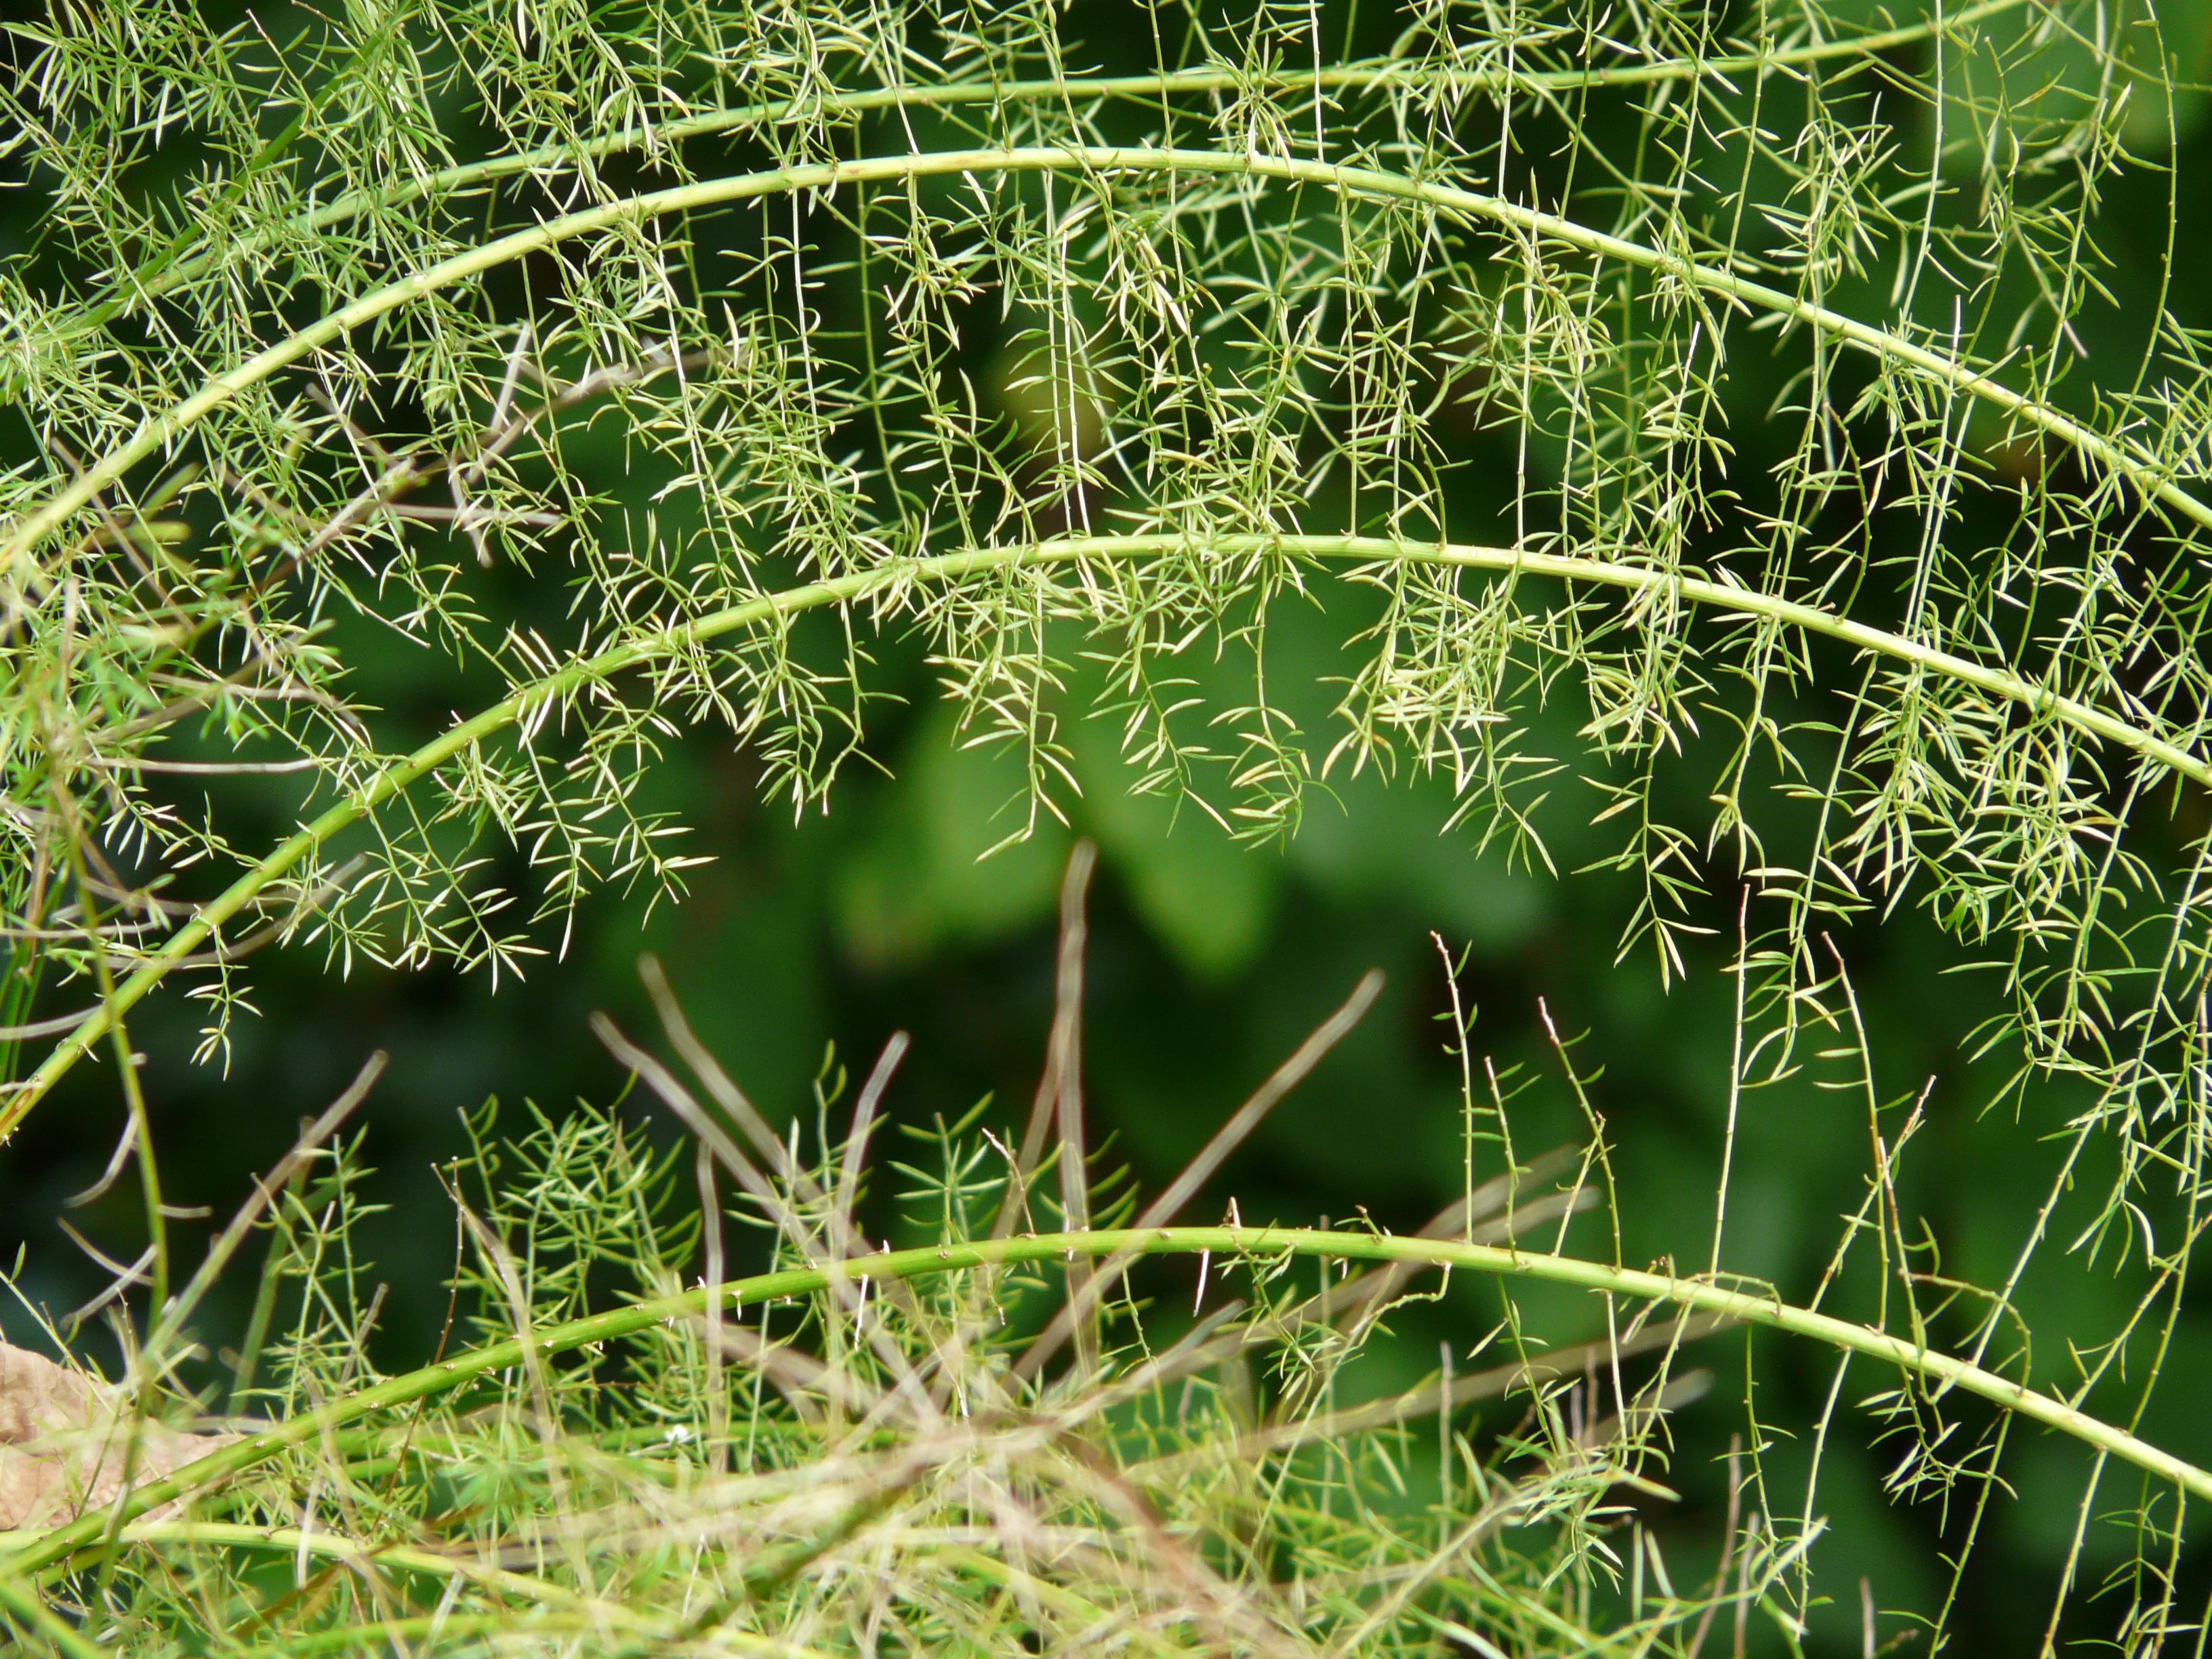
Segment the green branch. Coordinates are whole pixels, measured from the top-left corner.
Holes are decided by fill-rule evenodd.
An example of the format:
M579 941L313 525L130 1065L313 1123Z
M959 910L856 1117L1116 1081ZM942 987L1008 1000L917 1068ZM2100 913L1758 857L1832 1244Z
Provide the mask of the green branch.
M200 1544L312 1556L356 1566L421 1573L445 1579L460 1578L486 1590L506 1593L535 1602L584 1607L597 1616L618 1622L659 1628L613 1602L591 1598L540 1577L458 1555L386 1542L366 1543L340 1532L204 1521L141 1522L121 1529L118 1535L125 1543Z
M1711 1282L1512 1249L1409 1237L1251 1227L1173 1227L1152 1230L1103 1230L927 1246L866 1257L835 1267L795 1268L751 1277L723 1288L730 1310L819 1292L837 1282L918 1279L978 1268L1118 1255L1211 1255L1228 1258L1291 1256L1383 1263L1407 1263L1561 1285L1643 1302L1672 1305L1807 1338L1894 1366L1912 1376L1978 1396L2023 1419L2063 1432L2198 1498L2212 1498L2212 1474L2061 1401L1980 1367L1871 1328ZM504 1340L398 1376L220 1449L158 1481L137 1488L118 1507L56 1528L16 1548L4 1564L16 1576L42 1571L97 1544L108 1527L261 1463L291 1448L314 1443L334 1428L441 1394L519 1364L627 1335L703 1310L708 1292L696 1291L549 1326L529 1337Z
M1073 106L1103 100L1148 101L1197 94L1393 89L1559 93L1589 88L1626 87L1795 70L1846 57L1865 59L1936 38L1949 38L1993 16L2021 9L2029 0L1984 0L1984 3L1914 25L1781 50L1575 70L1494 70L1433 69L1399 60L1327 67L1319 72L1279 70L1254 75L1218 68L1116 76L1076 76L840 90L707 111L663 124L632 126L584 141L559 143L443 169L381 191L356 191L213 252L183 259L173 247L112 288L70 325L88 332L204 275L218 261L228 263L300 237L319 234L372 210L386 212L522 175L539 174L646 147L673 145L764 125L892 111L979 105L994 107L1059 100Z
M354 301L205 383L198 392L146 419L135 434L16 523L0 556L9 574L38 544L139 464L174 444L208 414L303 358L424 297L568 240L622 225L772 195L981 173L1119 173L1243 176L1316 185L1353 196L1416 203L1465 222L1498 224L1673 279L1705 294L1795 321L1981 400L2048 434L2134 485L2144 495L2212 530L2212 508L2185 490L2149 459L1951 357L1792 294L1497 197L1374 170L1279 156L1242 155L1201 150L1073 145L899 155L781 168L694 183L635 196L513 232Z
M2028 679L1816 608L1711 580L1586 557L1482 546L1426 544L1369 537L1321 535L1192 537L1156 534L1070 538L969 550L881 565L732 606L566 664L386 767L367 783L321 813L200 909L58 1045L0 1108L0 1140L4 1140L38 1101L137 1003L267 888L349 828L452 758L591 684L764 623L860 600L913 584L952 583L991 570L1155 557L1200 547L1230 554L1273 550L1331 562L1394 562L1547 577L1643 592L1661 591L1711 609L1774 621L1974 686L2212 787L2212 762L2081 701L2050 691Z

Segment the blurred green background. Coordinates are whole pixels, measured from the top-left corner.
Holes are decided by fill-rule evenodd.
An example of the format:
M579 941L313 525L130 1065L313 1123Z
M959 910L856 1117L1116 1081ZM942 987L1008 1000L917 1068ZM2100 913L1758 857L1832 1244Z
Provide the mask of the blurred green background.
M895 1030L915 1038L887 1109L908 1123L955 1116L988 1095L1000 1123L1018 1123L1035 1086L1052 1009L1056 890L1074 835L1096 838L1085 1081L1091 1121L1147 1188L1158 1188L1371 965L1389 987L1357 1033L1270 1120L1193 1213L1305 1223L1365 1212L1390 1229L1417 1228L1461 1190L1462 1110L1437 937L1456 958L1476 1047L1510 1088L1516 1147L1525 1153L1588 1138L1541 1016L1571 1038L1620 1184L1625 1258L1705 1262L1729 1076L1739 889L1729 848L1710 858L1683 977L1666 985L1649 945L1619 951L1639 888L1619 872L1581 869L1617 846L1586 786L1566 777L1539 819L1557 874L1476 850L1441 779L1329 779L1285 845L1239 846L1200 810L1130 795L1110 725L1075 720L1070 820L982 860L1023 818L1020 769L995 750L963 746L915 641L879 640L873 724L827 811L799 818L763 804L754 762L717 734L673 744L645 800L688 822L701 867L680 905L606 893L583 908L564 956L541 957L521 983L451 970L334 972L307 948L254 961L252 1004L223 1066L192 1066L198 1010L171 990L134 1019L171 1200L224 1214L375 1048L392 1063L361 1119L383 1210L360 1236L374 1277L390 1284L374 1352L395 1368L434 1340L457 1239L432 1168L462 1146L459 1115L494 1096L546 1107L614 1096L623 1079L586 1027L594 1009L656 1041L635 962L658 951L701 1035L764 1109L808 1118L825 1064L864 1071ZM2063 1085L2037 1085L1990 1113L2017 1057L1970 1053L1971 1035L2001 1010L1996 981L1908 901L1832 935L1855 981L1884 1101L1929 1091L1900 1200L1927 1227L1927 1269L1986 1285L2003 1279L2064 1152L2052 1137L2085 1102ZM1725 1263L1802 1298L1816 1282L1869 1170L1868 1113L1844 1057L1744 1097ZM133 1193L68 1212L65 1200L94 1182L123 1124L111 1069L85 1064L0 1155L0 1240L26 1298L65 1310L105 1281L57 1229L62 1216L118 1251L135 1254ZM1883 1507L1879 1483L1899 1454L1854 1413L1837 1437L1820 1504L1832 1522L1822 1575L1846 1589L1864 1575L1884 1607L1932 1607L1961 1517L1934 1503ZM2006 1468L2024 1502L2005 1506L1968 1583L1964 1627L1988 1652L2019 1650L2039 1636L2088 1461L2072 1445L2022 1437ZM2168 233L2163 185L2140 174L2106 202L2112 295L2077 325L2093 355L2138 351ZM1275 614L1270 676L1318 750L1365 597L1328 586ZM344 623L339 645L394 732L427 733L481 700L485 684L385 630ZM1723 1497L1723 1453L1744 1426L1741 1335L1704 1345L1719 1385L1681 1420L1678 1514L1646 1517L1689 1540L1712 1535ZM2065 1340L2101 1340L2125 1314L2134 1279L2051 1255L2022 1291L2044 1381L2066 1380ZM2199 1297L2144 1432L2184 1456L2212 1461L2212 1321ZM1450 1304L1407 1314L1374 1378L1412 1377L1486 1329L1495 1298L1462 1285ZM1788 435L1763 417L1788 365L1742 361L1727 387L1738 468L1760 477ZM1762 1407L1773 1421L1809 1423L1830 1385L1826 1355L1761 1340ZM1474 524L1499 513L1514 468L1513 434L1467 428L1455 514ZM1660 816L1697 824L1723 749L1709 740L1661 771ZM2185 322L2212 325L2212 270L2186 243L2166 301ZM283 807L245 781L215 785L233 822L282 833ZM2186 798L2138 847L2170 861L2203 826L2203 802ZM562 599L505 569L484 580L487 605L556 611ZM1119 69L1110 6L1088 6L1068 26L1101 68ZM0 199L0 252L33 246L34 191ZM1587 1305L1534 1296L1561 1341L1595 1331ZM2212 144L2192 106L2176 166L2204 178ZM1573 754L1578 722L1571 692L1537 745ZM623 474L611 441L604 483L616 496L643 501L655 481ZM495 848L492 879L526 888L521 860ZM1585 1217L1570 1244L1604 1254L1603 1222ZM1855 1605L1823 1628L1856 1652ZM1853 1281L1836 1310L1867 1311L1872 1286ZM2090 1167L2081 1188L2094 1209L2107 1172ZM2083 1582L2108 1559L2091 1528ZM31 453L12 428L1 462ZM680 501L658 506L672 540Z

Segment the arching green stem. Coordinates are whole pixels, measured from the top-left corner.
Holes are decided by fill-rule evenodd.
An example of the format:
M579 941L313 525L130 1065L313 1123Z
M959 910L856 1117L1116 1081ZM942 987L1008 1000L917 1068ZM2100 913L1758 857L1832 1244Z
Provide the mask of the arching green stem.
M365 1545L340 1532L204 1521L161 1521L137 1523L118 1533L123 1543L192 1544L260 1550L334 1560L372 1562L381 1570L420 1573L447 1580L459 1578L494 1592L536 1603L585 1607L610 1623L648 1624L617 1603L587 1597L541 1577L447 1553L386 1542Z
M1425 1266L1566 1285L1627 1300L1674 1306L1787 1333L1895 1366L1905 1374L1978 1396L2021 1418L2069 1435L2200 1498L2212 1498L2212 1472L2182 1460L2060 1399L1883 1331L1712 1282L1507 1248L1370 1234L1251 1227L1172 1227L1151 1230L1099 1230L928 1246L748 1278L722 1288L730 1310L818 1292L839 1281L911 1279L986 1267L1124 1255L1210 1255L1218 1259L1299 1257ZM164 1479L136 1489L122 1506L125 1519L260 1463L293 1447L313 1443L336 1427L446 1392L523 1363L524 1340L497 1341L370 1387L217 1450ZM701 1312L708 1292L698 1291L549 1326L529 1337L529 1352L548 1358ZM104 1511L57 1528L21 1546L5 1563L18 1576L63 1564L100 1540L112 1515Z
M2021 9L2029 0L1988 0L1957 13L1876 33L1827 40L1782 50L1559 70L1433 69L1396 60L1255 75L1217 68L1115 76L1082 76L997 82L978 81L818 92L796 98L711 109L666 123L631 125L588 139L558 143L446 168L380 191L352 191L219 251L180 259L173 248L112 289L69 325L88 332L204 274L217 258L234 259L350 222L373 208L386 211L524 175L541 174L635 149L661 148L761 126L900 110L1065 101L1074 107L1101 100L1142 100L1218 93L1384 90L1566 92L1585 88L1627 87L1797 70L1841 58L1865 60L1935 38L1953 38L1993 16Z
M1335 563L1406 562L1546 577L1638 591L1662 591L1703 607L1773 621L1961 682L2119 747L2212 789L2212 762L2080 700L2053 693L2023 677L1804 605L1707 579L1586 557L1474 545L1423 544L1369 537L1322 535L1196 537L1158 534L1065 538L895 562L746 602L564 665L381 769L371 781L321 813L201 908L58 1045L0 1106L0 1139L4 1139L39 1100L134 1006L258 896L345 830L452 758L592 684L774 620L882 596L916 585L950 584L991 570L1092 562L1131 562L1202 548L1229 555L1271 550Z
M2211 530L2212 507L2197 501L2149 459L1954 359L1797 295L1497 197L1378 171L1288 157L1184 149L1071 145L897 155L782 168L709 180L645 193L513 232L371 293L319 319L208 382L195 394L147 418L136 433L17 522L0 556L9 578L38 544L139 464L177 442L207 414L312 354L415 301L562 241L620 225L769 196L960 174L1042 172L1222 175L1307 184L1356 196L1419 204L1465 222L1498 225L1665 276L1703 295L1795 321L1983 401L2063 442L2152 500Z

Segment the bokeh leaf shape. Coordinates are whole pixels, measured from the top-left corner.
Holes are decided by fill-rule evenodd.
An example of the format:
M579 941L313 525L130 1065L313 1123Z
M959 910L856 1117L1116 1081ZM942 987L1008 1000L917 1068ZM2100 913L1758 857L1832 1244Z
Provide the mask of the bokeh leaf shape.
M1328 793L1316 791L1287 852L1297 873L1334 902L1348 905L1388 903L1400 906L1485 957L1503 957L1524 948L1552 921L1553 877L1541 868L1511 868L1502 847L1480 852L1471 832L1449 827L1454 802L1447 779L1423 775L1389 785L1371 771L1335 781Z
M864 843L842 872L835 896L837 920L847 951L871 968L892 970L920 961L950 945L988 945L1029 927L1050 915L1070 836L1059 823L1041 811L1028 837L1009 841L1022 829L1029 806L1023 765L1006 744L975 742L976 732L960 731L953 705L937 702L923 714L877 805Z
M1006 744L976 742L958 729L951 706L937 703L921 719L875 811L861 851L849 861L836 899L845 945L859 961L880 969L903 967L949 945L987 945L1043 922L1051 915L1071 834L1068 827L1040 811L1027 839L1008 840L1022 825L1028 794L1020 758ZM1241 847L1193 803L1131 792L1134 775L1121 759L1110 729L1098 721L1070 721L1062 727L1068 773L1077 788L1056 792L1074 828L1095 836L1145 927L1193 979L1217 983L1252 963L1266 939L1281 877L1281 857Z
M1068 733L1072 769L1083 791L1079 821L1092 834L1124 884L1130 902L1150 931L1193 978L1208 983L1224 982L1253 963L1267 938L1282 881L1285 860L1275 847L1241 845L1193 800L1131 790L1135 774L1122 762L1110 728L1098 720L1073 723Z
M1267 941L1286 880L1298 875L1340 902L1395 904L1418 913L1490 956L1510 954L1547 924L1550 876L1509 868L1503 853L1478 854L1469 836L1449 827L1455 803L1445 779L1419 776L1389 786L1370 772L1314 790L1296 830L1281 848L1240 843L1194 800L1133 790L1137 775L1123 758L1111 723L1068 719L1058 727L1066 773L1056 793L1069 824L1039 811L1029 838L1012 841L1028 803L1023 764L1012 747L962 732L952 706L939 702L924 712L872 809L860 848L846 861L835 897L842 943L856 960L878 969L902 969L949 946L988 945L1048 921L1073 829L1094 836L1139 920L1184 972L1199 983L1220 984L1254 963Z

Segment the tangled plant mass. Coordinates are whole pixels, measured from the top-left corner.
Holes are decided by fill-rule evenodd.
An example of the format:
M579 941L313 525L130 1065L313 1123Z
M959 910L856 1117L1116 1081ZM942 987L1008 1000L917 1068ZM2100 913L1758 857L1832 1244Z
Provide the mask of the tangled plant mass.
M39 230L0 270L0 392L27 445L0 482L0 917L9 941L3 1134L89 1060L115 1073L147 1235L111 1301L128 1369L114 1389L0 1349L0 1615L53 1652L1100 1650L1676 1654L1913 1638L1941 1650L2017 1423L2091 1449L2045 1639L2201 1650L2203 1467L2147 1431L2204 1219L2212 392L2189 239L2212 26L2197 0L2005 0L1903 15L1860 3L1303 6L406 3L272 15L155 0L61 1L8 28L0 154ZM1098 1167L1079 1103L1080 854L1070 878L1060 1019L1024 1140L940 1123L901 1174L904 1250L860 1236L885 1070L805 1163L660 1000L669 1037L705 1095L610 1025L609 1047L687 1131L679 1153L615 1108L478 1126L477 1158L448 1173L465 1258L448 1346L428 1368L377 1376L343 1244L360 1203L350 1091L182 1278L130 1024L157 989L204 1009L201 1063L222 1064L260 951L506 974L561 951L591 894L678 902L702 853L646 793L657 758L703 729L744 747L770 797L805 814L868 749L879 650L920 639L963 736L1019 762L1018 839L1071 806L1076 722L1111 728L1133 792L1168 795L1257 843L1295 838L1309 802L1368 772L1449 779L1454 835L1559 879L1566 821L1637 893L1620 947L1676 977L1714 900L1739 913L1735 1094L1809 1066L1865 1097L1869 1151L1818 1294L1798 1301L1726 1271L1724 1158L1708 1262L1625 1261L1604 1127L1557 1166L1522 1161L1468 1066L1462 1200L1425 1235L1188 1224L1204 1183L1373 995L1366 988L1148 1206ZM1894 1194L1919 1106L1882 1098L1835 928L1918 908L2002 981L2004 1014L1959 1040L2003 1065L2008 1111L2063 1085L2065 1164L2002 1284L1949 1279ZM1677 1353L1727 1328L1753 1385L1785 1352L1835 1367L1803 1491L1770 1485L1755 1403L1729 1463L1726 1525L1694 1566L1659 1541L1673 1413L1708 1385ZM1937 1504L1945 1596L1895 1616L1820 1580L1820 1454L1874 1364L1892 1498ZM1485 1370L1340 1400L1387 1315L1486 1284ZM2118 1334L2044 1333L2071 1371L2037 1370L2016 1291L2032 1261L2069 1250L2128 1272ZM472 701L438 725L364 669L382 638L442 665ZM1340 673L1320 687L1271 675L1271 629L1317 605L1341 635ZM245 1340L199 1333L195 1311L261 1233L267 1261ZM1530 1285L1595 1293L1606 1328L1547 1352ZM2157 198L2165 246L2106 245L2108 204ZM2127 1541L2099 1583L2077 1572L2092 1518Z

